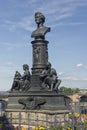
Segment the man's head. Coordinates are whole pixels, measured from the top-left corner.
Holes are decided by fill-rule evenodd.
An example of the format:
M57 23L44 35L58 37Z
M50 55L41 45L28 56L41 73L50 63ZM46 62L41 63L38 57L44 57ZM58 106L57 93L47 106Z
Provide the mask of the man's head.
M45 21L45 16L40 12L36 12L35 15L35 22L38 24L46 22Z
M23 70L29 70L29 66L26 64L23 65Z
M49 62L47 62L46 67L46 69L51 69L51 63Z

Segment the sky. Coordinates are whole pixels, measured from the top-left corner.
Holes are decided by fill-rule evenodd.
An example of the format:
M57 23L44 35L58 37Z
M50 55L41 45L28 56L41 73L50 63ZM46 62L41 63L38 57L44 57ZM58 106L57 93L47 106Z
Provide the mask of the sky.
M60 87L63 86L73 88L77 88L86 89L87 87L87 0L0 0L0 91L6 91L10 89L11 89L12 84L14 75L16 70L17 70L22 74L23 74L23 70L22 65L27 63L30 67L30 71L31 71L32 65L32 47L31 42L35 39L31 38L31 34L36 28L36 24L34 19L34 15L37 11L41 12L45 15L46 19L45 23L44 25L51 28L51 32L47 33L46 38L49 42L48 46L49 60L52 64L52 68L55 68L57 72L58 76L62 81Z

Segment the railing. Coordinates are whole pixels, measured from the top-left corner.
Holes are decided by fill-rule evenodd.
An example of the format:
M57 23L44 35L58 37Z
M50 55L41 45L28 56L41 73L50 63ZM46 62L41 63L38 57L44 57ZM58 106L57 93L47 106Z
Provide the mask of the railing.
M39 120L38 115L38 113L35 118L36 118L35 121L36 122L35 125L36 123L35 127L32 127L30 123L29 114L29 112L27 118L28 122L27 126L23 125L21 122L21 113L19 113L18 117L19 121L18 124L14 125L12 123L12 112L9 119L9 122L8 119L4 116L6 115L2 116L2 123L4 127L2 130L8 130L7 128L11 128L9 130L14 130L12 129L16 127L17 130L22 130L23 126L25 129L25 130L29 130L34 128L36 130L41 130L43 129L44 130L49 130L47 129L52 130L87 130L87 124L84 123L87 123L87 114L85 119L85 117L82 117L85 115L78 115L75 113L71 113L68 115L68 119L66 114L63 115L64 120L63 121L60 119L58 119L56 114L55 113L54 120L55 121L50 122L52 121L48 121L48 117L46 115L46 124L44 127L43 122L40 126L39 123L41 120ZM43 128L41 129L41 126Z
M31 113L27 113L26 119L27 125L23 124L22 121L23 115L22 117L22 112L19 112L17 116L17 120L18 120L17 124L15 124L13 123L14 117L13 113L10 113L10 115L8 119L7 116L5 112L3 111L1 111L0 116L0 124L2 124L3 124L3 125L2 129L0 129L1 130L14 130L15 126L16 128L16 130L22 130L23 127L25 128L23 130L29 130L33 129L38 130L49 130L47 129L52 130L87 130L87 113L80 113L84 111L81 110L84 110L87 106L84 106L83 104L83 108L81 108L80 103L72 103L70 108L68 109L70 109L70 113L68 114L64 113L63 112L62 117L58 117L60 116L56 113L53 115L46 114L45 119L46 120L41 119L39 115L40 114L36 112L35 114L35 118L33 121L31 118ZM32 123L30 123L34 121L35 123L33 128L33 124ZM1 128L1 125L0 126Z

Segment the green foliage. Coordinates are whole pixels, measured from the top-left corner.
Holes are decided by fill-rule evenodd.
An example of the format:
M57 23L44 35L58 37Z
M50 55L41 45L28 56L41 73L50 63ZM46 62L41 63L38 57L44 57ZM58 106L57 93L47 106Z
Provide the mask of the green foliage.
M65 94L69 94L69 95L78 93L80 91L79 88L68 88L63 86L58 90L64 93Z
M63 127L60 123L59 125L55 127L56 126L51 126L49 130L63 130Z

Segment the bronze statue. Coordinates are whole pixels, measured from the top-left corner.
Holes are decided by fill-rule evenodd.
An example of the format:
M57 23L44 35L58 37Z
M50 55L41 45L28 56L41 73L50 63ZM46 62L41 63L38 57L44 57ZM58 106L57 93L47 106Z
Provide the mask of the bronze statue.
M14 80L12 86L11 91L17 90L21 89L20 88L21 75L18 71L16 71L14 76Z
M23 67L24 73L21 77L22 81L22 84L21 91L27 91L30 87L30 77L29 66L26 64L24 64Z
M36 12L35 15L35 21L37 25L37 29L31 33L33 34L30 36L36 38L34 39L39 39L40 38L44 39L45 34L48 32L50 32L50 28L43 25L45 21L45 16L40 12Z
M29 66L26 64L23 65L23 69L24 73L21 75L17 70L14 77L14 79L13 84L11 90L11 96L9 96L9 100L8 109L16 109L20 110L23 105L23 109L34 110L39 110L37 109L49 111L50 110L54 111L57 110L65 110L65 105L66 103L65 96L59 92L59 86L61 82L62 81L58 78L57 73L55 69L51 67L51 63L49 62L48 61L49 57L48 56L48 45L49 41L46 40L45 37L48 32L50 32L50 28L44 25L45 21L45 16L40 12L36 12L35 15L35 20L37 27L35 28L37 29L32 32L31 36L33 39L33 41L31 41L32 47L32 62L33 60L31 71L31 75L29 71Z
M30 87L30 77L29 66L26 64L23 65L24 74L22 76L17 70L14 77L14 80L12 86L11 91L24 91L22 92L27 91L28 91Z
M40 87L43 89L47 88L51 90L51 91L55 91L58 92L58 86L60 85L61 81L62 80L58 79L56 71L54 68L51 68L51 64L49 61L46 65L46 68L43 70L41 76L40 74L40 78L42 82L42 86Z

